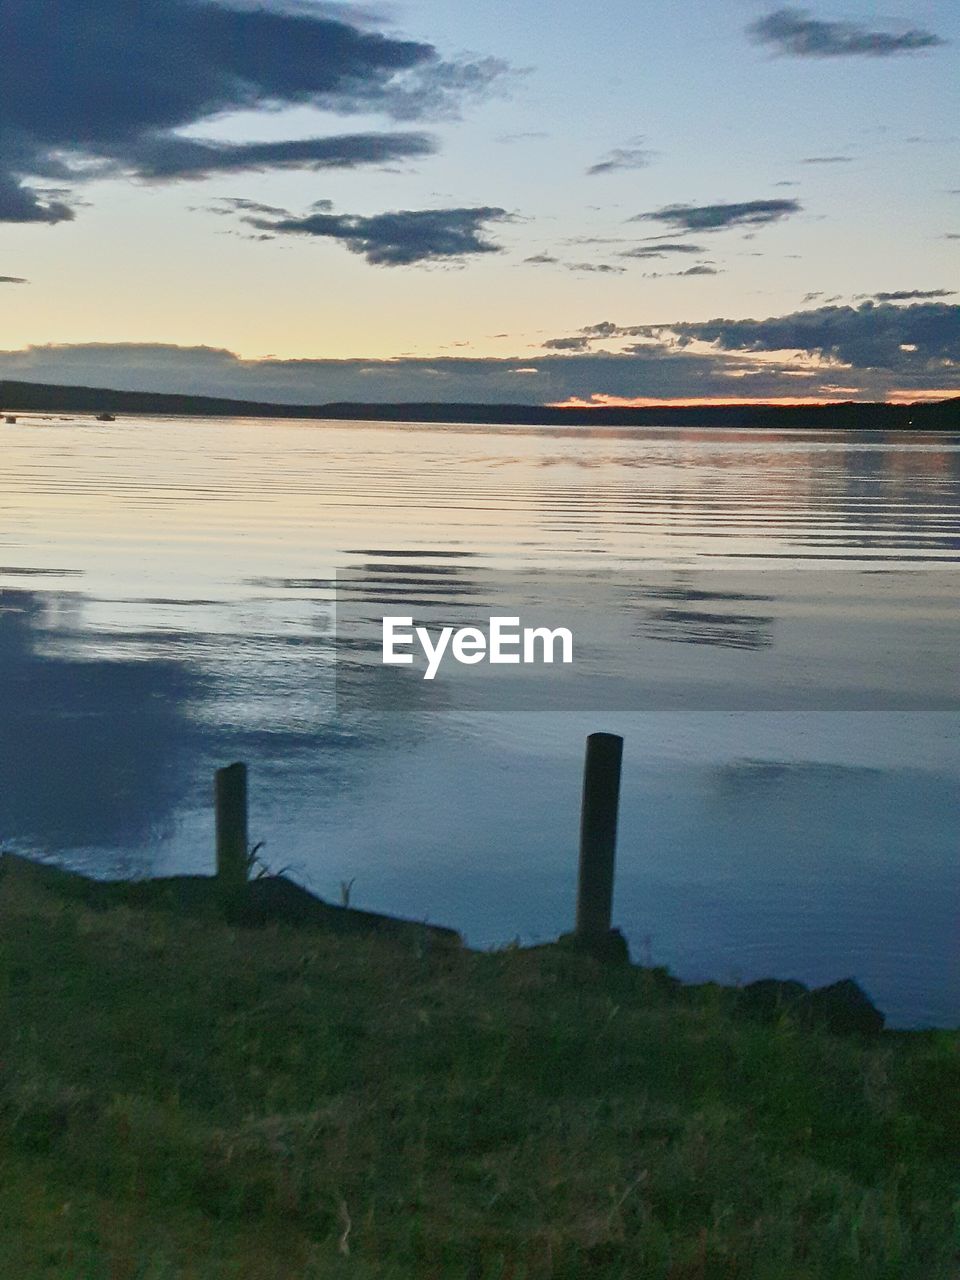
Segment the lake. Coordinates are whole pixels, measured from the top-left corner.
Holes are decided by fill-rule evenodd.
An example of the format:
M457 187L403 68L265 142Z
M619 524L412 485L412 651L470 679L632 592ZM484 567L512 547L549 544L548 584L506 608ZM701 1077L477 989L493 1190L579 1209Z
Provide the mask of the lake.
M625 753L614 916L639 962L664 964L682 978L742 981L773 975L819 984L854 975L897 1027L960 1024L960 803L958 564L960 560L960 435L611 429L141 418L115 422L24 415L0 430L0 845L103 875L144 875L213 869L212 770L237 758L251 766L250 833L264 859L335 902L351 881L351 904L456 926L475 947L549 939L572 925L584 735L598 729L623 734ZM345 639L388 599L397 613L470 617L492 601L584 627L580 666L443 683L380 666L370 645Z

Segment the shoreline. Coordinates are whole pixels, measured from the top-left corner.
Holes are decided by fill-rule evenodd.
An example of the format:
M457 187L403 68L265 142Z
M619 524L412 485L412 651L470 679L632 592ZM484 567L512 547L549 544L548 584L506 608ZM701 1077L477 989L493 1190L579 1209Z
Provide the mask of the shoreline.
M680 1001L696 1000L708 992L732 1016L767 1025L790 1019L797 1027L871 1039L876 1037L919 1038L960 1033L958 1027L892 1028L854 977L839 978L814 989L795 979L766 977L738 986L715 981L689 982L674 976L666 966L641 965L631 960L626 940L617 928L588 944L571 932L551 942L480 949L466 946L460 933L451 927L330 903L281 873L264 873L226 896L216 875L190 874L134 879L101 879L0 849L0 895L6 883L21 884L98 913L119 908L140 912L162 912L187 920L201 920L211 925L258 929L272 926L349 939L376 937L402 943L421 955L435 952L473 956L509 953L532 955L561 954L614 970L628 969Z
M841 401L817 405L669 406L649 408L596 407L590 408L561 408L548 405L442 402L284 404L222 397L145 392L72 385L42 384L0 379L1 413L147 414L177 416L417 422L440 424L574 426L671 426L695 428L940 431L960 431L960 396L932 402L900 403Z
M956 1264L954 1218L960 1159L960 1035L946 1032L837 1036L784 1015L769 1023L733 1016L720 987L683 988L661 972L601 962L558 946L480 953L450 946L412 946L410 937L267 924L254 927L115 901L92 906L27 876L8 874L0 880L0 979L5 993L0 1063L0 1123L4 1138L5 1197L0 1217L0 1270L25 1280L77 1277L195 1276L204 1280L391 1280L650 1276L663 1280L803 1276L805 1280L953 1280Z

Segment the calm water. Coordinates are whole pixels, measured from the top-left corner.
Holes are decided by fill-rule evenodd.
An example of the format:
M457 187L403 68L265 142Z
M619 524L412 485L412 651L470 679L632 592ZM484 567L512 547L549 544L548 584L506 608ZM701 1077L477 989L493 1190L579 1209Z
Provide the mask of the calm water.
M572 923L583 735L598 728L623 733L626 743L615 915L638 959L668 965L683 978L749 979L771 974L819 983L855 975L897 1026L960 1023L957 600L952 578L960 561L960 437L482 427L141 419L114 423L24 418L0 433L0 843L107 875L211 869L211 770L238 757L251 764L251 833L272 868L288 867L323 896L338 900L340 881L353 880L352 903L455 925L477 946L550 938ZM603 624L589 672L616 696L585 695L556 710L511 709L511 701L448 698L385 712L387 686L361 654L342 653L334 704L334 574L351 585L438 609L467 592L479 600L492 582L561 581ZM659 691L697 689L680 711ZM605 611L610 582L620 603Z

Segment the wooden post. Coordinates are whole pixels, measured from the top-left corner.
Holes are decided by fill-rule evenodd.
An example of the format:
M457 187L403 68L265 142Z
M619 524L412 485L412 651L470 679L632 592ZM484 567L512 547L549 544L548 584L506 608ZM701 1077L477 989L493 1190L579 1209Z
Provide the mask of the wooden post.
M623 744L623 737L606 733L595 733L588 736L584 775L581 820L579 874L575 937L583 943L605 939L611 932L614 867Z
M234 763L218 770L215 775L216 847L216 872L221 889L228 893L242 889L247 882L248 870L247 801L247 766L242 763Z

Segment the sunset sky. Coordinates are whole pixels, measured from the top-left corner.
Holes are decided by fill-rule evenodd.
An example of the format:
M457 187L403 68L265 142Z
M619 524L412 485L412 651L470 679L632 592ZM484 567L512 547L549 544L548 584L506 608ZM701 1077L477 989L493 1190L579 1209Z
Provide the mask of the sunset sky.
M960 272L960 9L954 0L905 0L895 8L859 0L818 0L811 9L742 0L609 0L605 3L421 0L365 5L306 0L51 0L45 5L0 0L6 52L0 94L0 377L283 400L663 401L698 399L877 399L960 393Z

